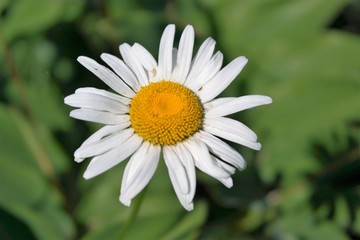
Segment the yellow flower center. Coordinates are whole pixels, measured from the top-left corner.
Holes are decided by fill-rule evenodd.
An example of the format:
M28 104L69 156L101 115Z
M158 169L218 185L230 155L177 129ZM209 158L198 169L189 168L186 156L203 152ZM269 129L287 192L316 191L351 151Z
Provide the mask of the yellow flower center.
M202 125L203 117L203 111L202 106L198 98L192 91L180 84L168 81L159 81L161 82L150 83L148 86L142 87L132 100L130 106L130 118L132 126L138 135L155 145L173 145L186 139L199 131Z

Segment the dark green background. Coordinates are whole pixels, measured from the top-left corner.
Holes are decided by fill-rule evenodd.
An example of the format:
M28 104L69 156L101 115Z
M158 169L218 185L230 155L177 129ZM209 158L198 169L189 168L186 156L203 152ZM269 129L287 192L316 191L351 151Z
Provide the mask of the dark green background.
M183 0L174 1L116 0L97 1L65 0L0 0L0 239L113 239L127 220L131 209L119 204L118 197L124 163L89 181L85 181L81 176L88 163L76 164L72 156L75 149L100 126L71 119L68 114L71 109L63 104L63 98L81 87L107 88L102 82L75 61L80 54L100 61L100 53L107 52L119 56L118 47L123 42L143 44L156 58L161 33L168 23L176 23L178 36L187 24L193 25L196 31L196 49L207 36L217 39L217 48L224 53L226 63L243 54L250 62L222 96L238 96L246 94L261 94L273 97L273 104L233 115L257 132L264 149L258 152L235 146L246 157L248 165L245 171L234 173L234 188L228 189L213 179L199 172L194 211L188 213L181 207L172 189L166 169L162 162L148 188L137 219L126 235L127 239L313 239L343 240L360 238L360 174L360 2L355 0Z

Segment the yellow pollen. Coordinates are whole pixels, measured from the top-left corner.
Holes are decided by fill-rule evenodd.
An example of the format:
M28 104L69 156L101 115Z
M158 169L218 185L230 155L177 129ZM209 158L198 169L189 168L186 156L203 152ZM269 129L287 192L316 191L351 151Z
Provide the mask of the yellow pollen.
M130 106L130 116L131 124L135 131L139 136L155 145L173 145L186 139L201 129L203 118L203 110L199 99L192 91L180 84L168 81L159 81L161 82L150 83L148 86L142 87L132 100Z

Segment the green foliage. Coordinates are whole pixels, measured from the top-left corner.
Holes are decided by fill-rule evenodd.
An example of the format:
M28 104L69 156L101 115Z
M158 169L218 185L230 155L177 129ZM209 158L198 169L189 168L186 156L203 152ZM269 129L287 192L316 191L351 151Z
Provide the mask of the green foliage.
M356 18L360 12L359 1L331 0L282 1L278 0L205 0L150 1L110 0L101 1L43 0L2 0L0 4L0 174L0 239L115 239L128 220L131 210L118 202L119 188L125 163L89 181L85 181L81 176L86 166L73 163L73 151L99 126L69 119L69 109L63 104L63 97L84 86L106 88L102 83L76 63L76 57L83 54L99 61L102 51L118 55L118 45L125 42L143 44L156 58L161 31L167 23L177 23L178 32L189 23L195 27L198 46L208 35L214 37L227 62L240 55L246 56L250 61L239 78L224 92L223 96L237 96L245 94L260 94L272 96L273 105L234 115L256 131L264 149L257 153L238 147L248 160L248 168L234 174L234 187L228 190L211 178L198 172L198 185L194 210L188 214L180 205L170 183L166 167L161 163L147 190L137 218L126 233L125 239L338 239L355 239L360 237L359 178L360 144L360 48L359 27L343 20ZM343 12L348 18L337 18ZM351 28L354 32L344 31Z
M34 235L39 239L63 239L74 235L74 224L64 209L64 200L58 188L54 187L55 182L50 161L45 151L49 149L42 149L45 145L38 142L33 132L27 128L25 120L13 109L8 109L1 105L0 112L0 122L3 127L1 132L2 136L0 144L1 157L0 166L0 184L2 192L0 199L1 208L11 213L15 216L28 224ZM1 237L7 237L4 232Z

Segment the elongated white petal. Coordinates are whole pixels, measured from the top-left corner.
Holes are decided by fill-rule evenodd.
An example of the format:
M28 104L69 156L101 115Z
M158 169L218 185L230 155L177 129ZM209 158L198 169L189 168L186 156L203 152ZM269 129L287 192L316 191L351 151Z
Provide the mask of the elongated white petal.
M116 114L108 112L102 112L94 110L88 109L75 109L70 112L70 116L77 119L93 122L104 124L114 125L118 124L122 124L129 121L129 115L120 114Z
M231 174L231 175L235 173L236 169L228 164L216 158L215 158L218 165L225 170L230 174Z
M177 196L179 201L184 208L188 211L192 211L194 207L192 200L191 202L190 202L186 200L186 196L181 194L179 187L179 184L177 183L175 177L174 179L174 174L172 174L172 171L169 171L170 175L170 179L172 182L173 187Z
M182 185L183 185L182 180L178 178L178 176L175 170L170 166L168 166L168 170L170 179L172 183L172 185L179 200L181 204L186 210L190 211L193 209L193 205L192 201L188 201L185 194L183 192L181 184Z
M237 98L230 98L233 100L230 100L222 104L212 104L213 102L218 101L222 98L206 103L204 107L206 110L206 115L209 117L213 117L224 116L232 114L241 111L262 105L269 104L273 101L272 100L271 98L267 96L255 95L246 95L248 96L244 96Z
M225 178L229 177L229 173L227 172L223 169L219 167L211 156L206 146L202 141L198 140L195 135L195 137L191 138L184 142L183 143L191 154L194 160L195 164L195 166L201 170L202 171L215 178Z
M137 58L133 51L133 50L129 44L121 44L119 48L121 54L125 62L131 69L136 76L140 86L144 86L148 85L149 81L144 69L140 62Z
M122 183L121 192L119 200L124 204L128 206L130 205L131 201L149 182L156 170L160 156L161 146L155 146L149 143L144 142L142 146L132 157L127 165L125 169L124 175Z
M236 77L241 71L247 62L247 59L244 57L239 57L235 59L221 70L221 71L217 73L215 77L205 84L197 93L203 103L205 103L211 100L220 94L223 90L229 86L229 85Z
M222 184L228 188L231 188L233 185L233 181L231 177L227 177L229 178L218 179Z
M101 128L93 134L87 139L82 143L82 146L95 142L103 138L118 132L119 131L129 126L130 124L130 122L125 122L125 123L117 125L107 125Z
M235 150L230 146L221 140L214 136L204 131L200 131L197 135L199 135L197 137L205 143L208 147L211 153L218 157L224 161L232 165L241 170L245 168L246 164L246 163L243 157Z
M139 148L132 156L126 166L122 180L121 193L126 192L129 185L134 184L133 183L136 178L141 167L142 161L147 157L149 150L151 144L145 140Z
M75 107L85 108L90 109L101 111L106 111L119 114L127 113L129 111L129 107L111 98L95 94L85 93L76 93L65 97L64 102L68 105Z
M88 58L89 57L80 56L77 60L85 67L89 70L99 78L110 87L120 94L129 98L132 98L135 94L123 81L110 70L92 59Z
M229 188L230 188L233 186L233 182L231 177L229 176L231 175L235 172L235 168L231 167L231 166L224 163L220 160L213 156L211 156L211 157L218 167L229 174L230 175L224 178L220 177L214 177L224 185Z
M135 43L132 47L133 50L135 55L139 60L141 64L147 71L151 72L156 71L157 67L157 63L153 56L141 45L137 43Z
M75 91L75 93L86 93L98 95L107 97L117 101L125 105L129 105L130 103L130 99L108 91L101 89L94 88L90 87L86 87L84 88L80 88Z
M223 55L221 52L217 52L203 68L198 74L194 80L190 80L186 82L186 86L195 92L196 92L200 89L208 82L218 73L221 68L223 59Z
M169 80L172 72L173 45L175 30L175 25L171 24L165 28L165 29L161 38L160 43L159 49L158 64L159 74L158 78L161 80Z
M129 67L120 59L117 57L109 54L103 53L101 56L102 60L108 64L116 74L122 78L122 80L134 90L137 92L140 88L140 85L136 77Z
M76 150L74 154L75 158L86 158L102 154L114 148L122 143L128 139L133 135L134 131L132 128L127 128L129 129L122 130L109 136L107 136L99 140L82 146L78 149Z
M191 71L197 72L201 71L203 66L210 60L213 54L215 48L216 42L215 40L210 37L206 39L200 47L198 51L195 56L193 63L191 67Z
M94 157L91 161L83 175L84 179L89 179L98 175L108 170L114 166L118 164L124 160L136 151L139 147L142 141L140 137L135 134L128 139L122 143L117 147L101 155Z
M259 150L261 149L261 144L257 142L249 140L242 135L243 134L238 134L234 133L235 129L230 126L224 126L213 122L209 122L211 123L209 124L204 123L203 130L224 139L243 145L252 149Z
M214 50L216 42L211 38L207 38L200 47L192 63L190 71L185 82L185 85L192 84L189 82L195 81L200 72L204 69L202 68L207 65L210 60Z
M179 143L176 145L171 147L172 149L179 159L184 167L185 168L189 183L189 193L185 196L188 203L192 202L195 194L196 188L196 179L195 164L191 154L183 144L184 143Z
M171 80L178 83L182 84L184 83L189 72L192 57L194 42L194 35L195 35L193 27L189 24L184 30L181 36L179 45L179 49L177 55L175 66L171 76Z
M215 108L217 108L221 106L230 102L231 102L237 98L235 97L227 97L225 98L217 98L211 101L204 104L203 104L205 112L207 113L210 109Z
M176 194L180 202L183 206L183 207L189 211L193 209L192 199L190 199L187 197L189 189L189 183L188 178L186 174L186 172L180 161L176 155L172 150L171 147L167 147L166 146L167 150L164 150L164 156L165 162L168 168L168 170L169 176Z
M194 158L196 167L200 169L200 170L218 180L222 183L227 187L232 187L232 180L230 175L234 173L231 166L225 166L220 160L215 157L208 154L208 151L203 143L198 137L198 134L193 137L186 142L184 142L184 146L190 151Z
M204 125L210 126L221 130L222 131L226 132L230 132L243 138L249 141L251 141L256 142L257 138L256 134L252 130L242 123L233 119L228 118L226 117L222 117L210 118L206 117L204 120Z
M90 136L88 139L86 139L78 149L79 149L95 142L99 141L99 140L108 136L116 133L120 131L129 126L130 126L130 122L129 121L122 124L116 125L107 125L103 127ZM76 162L80 162L84 160L85 158L74 157L76 158L74 159Z
M189 151L192 155L194 159L196 167L205 173L213 177L218 180L226 186L231 188L232 184L232 179L230 178L231 172L220 164L218 159L210 155L204 143L202 143L200 139L198 139L196 135L184 143L184 145Z
M179 190L180 188L182 194L185 195L189 193L189 184L186 172L184 167L181 162L178 158L177 156L169 146L164 146L163 149L164 159L167 167L169 171L169 174L173 174L174 180L176 180L177 184L179 184Z

